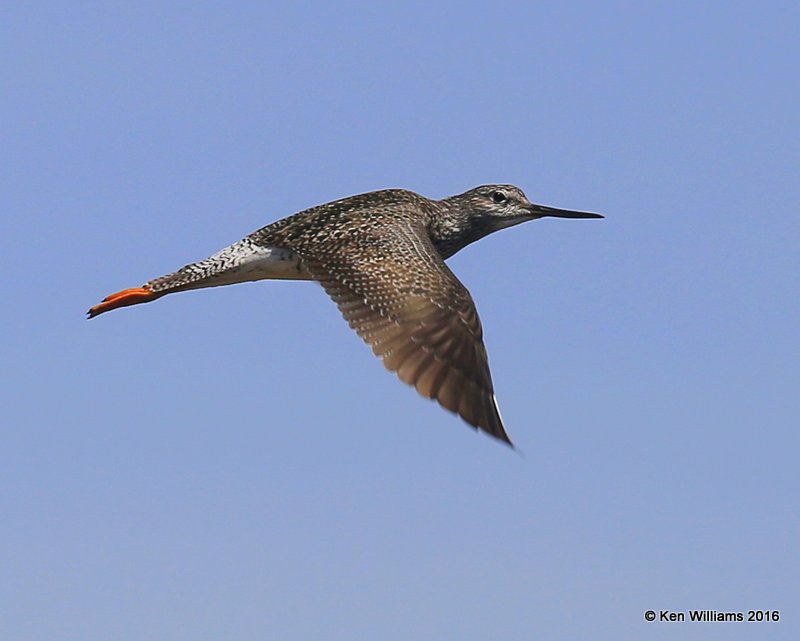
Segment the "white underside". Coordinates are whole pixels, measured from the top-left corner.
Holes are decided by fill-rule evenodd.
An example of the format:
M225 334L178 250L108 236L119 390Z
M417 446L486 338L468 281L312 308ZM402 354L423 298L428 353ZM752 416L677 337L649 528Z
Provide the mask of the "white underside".
M247 280L276 279L307 279L311 278L305 271L298 256L289 250L277 248L259 248L251 250L249 254L242 256L237 266L232 268L228 273L239 277L246 276Z
M212 287L269 279L311 280L311 276L305 270L299 257L291 251L279 248L242 246L239 242L211 256L202 263L220 266L216 273L185 286L181 289L194 289Z

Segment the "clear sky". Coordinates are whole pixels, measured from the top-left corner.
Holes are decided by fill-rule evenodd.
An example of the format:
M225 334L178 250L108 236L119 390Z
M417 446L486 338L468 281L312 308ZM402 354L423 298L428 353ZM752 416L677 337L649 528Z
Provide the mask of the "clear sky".
M3 303L0 482L0 638L11 641L279 640L800 639L798 476L800 211L797 2L405 3L123 3L43 2L6 5L0 21ZM464 250L449 262L478 302L502 414L523 456L473 431L387 374L316 284L268 282L182 294L86 322L83 312L106 295L199 259L276 219L313 205L372 189L401 186L438 199L490 181L518 183L535 202L606 213L605 221L543 220L501 232ZM648 609L781 610L779 623L646 623Z

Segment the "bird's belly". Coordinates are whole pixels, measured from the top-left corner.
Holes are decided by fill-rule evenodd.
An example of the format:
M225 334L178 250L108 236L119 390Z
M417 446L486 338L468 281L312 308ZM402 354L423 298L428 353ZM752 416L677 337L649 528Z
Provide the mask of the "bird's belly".
M246 251L232 252L227 255L226 265L212 277L214 286L267 279L311 280L311 276L306 270L297 254L286 249L270 247L248 247Z
M152 280L145 284L150 291L161 294L196 289L221 286L266 279L312 280L298 255L286 249L257 245L247 238L225 248L205 259L185 266L176 272Z

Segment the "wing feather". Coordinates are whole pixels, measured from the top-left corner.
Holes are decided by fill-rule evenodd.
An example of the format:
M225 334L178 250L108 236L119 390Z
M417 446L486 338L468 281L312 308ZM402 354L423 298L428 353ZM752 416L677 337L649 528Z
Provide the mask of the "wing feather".
M301 242L287 246L297 253L314 279L319 281L337 305L347 322L402 381L414 386L421 395L435 400L445 408L460 415L467 423L511 445L497 408L480 321L472 297L438 254L421 222L413 219L405 219L385 225L376 224L351 228L349 242L341 242L331 249L307 236Z

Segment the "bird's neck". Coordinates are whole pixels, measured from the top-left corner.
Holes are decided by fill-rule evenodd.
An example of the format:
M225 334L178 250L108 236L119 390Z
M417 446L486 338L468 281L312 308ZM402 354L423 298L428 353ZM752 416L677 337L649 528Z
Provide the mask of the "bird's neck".
M493 231L488 225L484 225L469 214L467 210L447 200L437 202L437 211L429 220L428 229L431 239L440 254L445 260L468 245L484 237Z

